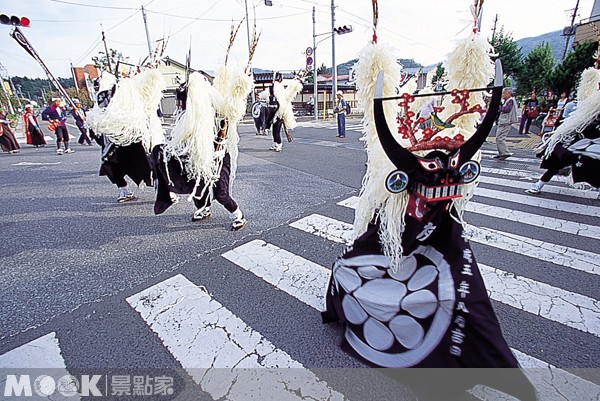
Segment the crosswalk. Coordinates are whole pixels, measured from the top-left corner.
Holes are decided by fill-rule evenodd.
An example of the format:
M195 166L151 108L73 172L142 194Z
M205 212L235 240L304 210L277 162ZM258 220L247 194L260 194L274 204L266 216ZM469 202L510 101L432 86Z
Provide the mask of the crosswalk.
M337 123L334 121L322 122L306 121L304 122L298 122L298 127L308 127L318 129L337 130ZM363 126L360 120L346 120L346 131L362 132Z
M595 356L600 345L600 302L597 296L564 284L560 278L563 273L582 282L596 279L600 274L600 254L596 250L600 242L600 204L597 191L585 191L567 187L562 180L555 180L544 188L544 194L538 197L528 196L523 193L540 174L533 167L537 161L527 158L506 162L492 161L490 152L484 152L481 184L467 208L465 229L473 243L480 269L491 299L520 319L534 318L541 326L535 331L549 334L546 327L558 328L581 342L588 342ZM344 388L338 388L324 380L299 361L232 311L201 282L193 282L183 274L177 274L126 298L126 303L160 340L162 344L201 389L213 399L242 400L248 399L331 400L347 399ZM324 310L324 298L332 260L314 261L311 250L291 244L285 247L269 241L268 237L248 240L221 254L222 260L240 270L251 273L253 280L267 284L271 290L296 300L315 314ZM524 350L519 340L518 321L502 326L512 350L545 401L564 400L590 401L600 399L600 383L587 377L581 377L565 369L579 366L589 355L570 355L574 365L556 367L544 359L561 360L557 356ZM70 368L61 357L60 337L51 332L0 356L0 368L42 366L44 361L65 372ZM308 238L317 238L340 248L352 241L352 220L315 212L293 220L283 229ZM510 400L489 389L477 387L470 392L481 400ZM358 198L354 196L334 203L333 209L345 211L355 208ZM524 266L543 266L544 271L533 274ZM500 263L498 253L512 259L514 263ZM558 347L571 354L569 342ZM276 388L260 385L262 381L276 384ZM587 241L587 247L579 247L579 241ZM559 331L551 337L561 339ZM537 234L528 236L533 229Z

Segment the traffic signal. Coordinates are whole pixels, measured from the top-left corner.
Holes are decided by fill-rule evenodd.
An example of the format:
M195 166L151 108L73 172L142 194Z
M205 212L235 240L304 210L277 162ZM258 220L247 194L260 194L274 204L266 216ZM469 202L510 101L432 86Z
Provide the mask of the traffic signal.
M353 31L353 27L350 25L343 25L345 26L334 28L333 31L334 33L339 35L349 33Z
M0 14L0 24L19 26L25 27L29 27L30 25L30 21L27 17L9 16L5 14Z

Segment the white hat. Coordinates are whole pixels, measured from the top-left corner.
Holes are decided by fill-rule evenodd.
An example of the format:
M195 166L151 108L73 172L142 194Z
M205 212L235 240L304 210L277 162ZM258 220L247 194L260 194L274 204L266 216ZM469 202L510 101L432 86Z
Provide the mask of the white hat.
M51 99L53 101L51 102L59 101L62 99L55 97Z
M343 96L343 92L340 90L339 89L336 93L336 95L338 95Z
M33 104L27 104L23 107L25 107L25 109L34 107L31 105Z
M73 103L76 104L80 104L80 103L79 99L75 99L77 98L73 99Z

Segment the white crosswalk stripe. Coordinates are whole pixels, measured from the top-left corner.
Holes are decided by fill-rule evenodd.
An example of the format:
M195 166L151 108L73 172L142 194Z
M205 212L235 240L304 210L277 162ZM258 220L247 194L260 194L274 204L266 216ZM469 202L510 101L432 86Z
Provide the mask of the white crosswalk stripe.
M297 126L303 127L319 129L337 130L337 126L335 121L330 122L323 122L319 123L311 122L299 122ZM355 122L349 123L347 119L346 124L346 131L356 131L361 132L363 128L362 124L358 122L359 123L353 123Z
M300 393L304 396L334 400L344 400L343 396L331 389L322 381L283 351L277 348L259 333L248 326L211 296L205 288L195 285L182 275L177 275L128 298L127 302L136 310L198 384L215 399L239 400L254 399L267 399L276 394L278 399L301 400ZM275 390L272 383L278 383L279 387ZM254 368L266 368L258 373Z
M582 190L573 188L557 186L551 183L544 185L542 193L555 194L588 199L596 199L600 196L597 190ZM513 179L509 179L487 176L481 176L480 182L486 184L490 184L509 188L528 189L532 187L532 181L534 176L536 182L540 175L533 176L529 182L518 181ZM553 180L564 182L566 182L565 177L553 177ZM504 175L512 176L512 171L506 171ZM485 172L489 172L489 170L485 168L481 169ZM516 177L520 179L524 177Z
M0 356L0 371L8 371L13 373L13 377L18 376L18 379L4 374L0 375L0 387L5 397L18 396L33 396L39 399L36 395L42 397L41 399L64 400L80 400L79 395L70 393L58 383L63 378L67 378L71 375L67 370L58 340L54 331L12 350ZM23 377L28 372L27 379ZM17 375L21 369L25 370Z

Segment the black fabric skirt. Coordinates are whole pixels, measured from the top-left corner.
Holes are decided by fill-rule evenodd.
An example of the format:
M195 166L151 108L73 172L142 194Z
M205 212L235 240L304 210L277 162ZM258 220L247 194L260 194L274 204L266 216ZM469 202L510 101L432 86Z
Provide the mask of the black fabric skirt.
M439 205L430 221L418 221L408 216L403 239L404 258L397 272L390 269L390 259L383 254L378 233L379 225L376 220L334 263L326 302L327 307L322 316L324 322L340 321L345 329L342 348L369 366L389 368L512 368L512 373L500 380L498 375L483 377L463 374L455 384L458 390L465 390L477 384L487 385L516 396L523 400L536 400L535 390L521 371L517 362L505 340L468 241L464 238L462 226L453 220L443 205Z

